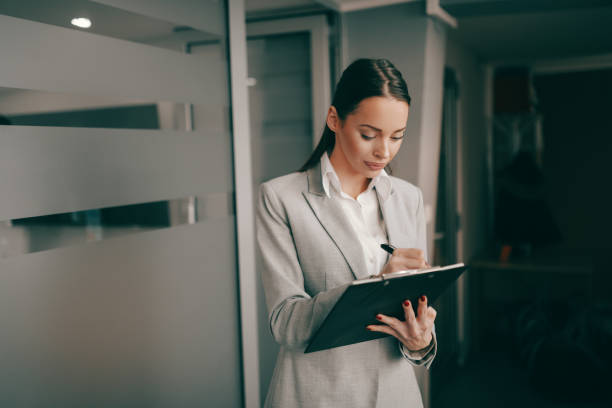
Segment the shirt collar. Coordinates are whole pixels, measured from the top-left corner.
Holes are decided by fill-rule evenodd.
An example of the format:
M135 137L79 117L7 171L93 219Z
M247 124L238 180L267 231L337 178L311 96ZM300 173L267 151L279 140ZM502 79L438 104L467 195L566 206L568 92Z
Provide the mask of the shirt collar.
M322 183L325 194L331 198L330 185L340 194L342 191L340 181L334 169L327 152L324 152L321 158L321 167ZM380 195L384 202L387 199L391 191L391 180L389 175L388 175L383 168L378 175L372 179L364 193L369 191L375 188Z

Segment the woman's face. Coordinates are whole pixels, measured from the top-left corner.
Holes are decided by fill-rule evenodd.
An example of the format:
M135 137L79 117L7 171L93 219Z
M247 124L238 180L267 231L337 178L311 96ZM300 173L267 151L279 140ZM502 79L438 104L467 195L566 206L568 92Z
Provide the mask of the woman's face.
M334 165L339 164L352 173L357 173L368 178L374 178L394 158L401 145L409 113L409 106L407 102L387 97L369 97L360 102L355 111L350 114L343 121L338 117L335 107L330 107L327 120L328 127L336 133L336 141L332 157L336 159Z

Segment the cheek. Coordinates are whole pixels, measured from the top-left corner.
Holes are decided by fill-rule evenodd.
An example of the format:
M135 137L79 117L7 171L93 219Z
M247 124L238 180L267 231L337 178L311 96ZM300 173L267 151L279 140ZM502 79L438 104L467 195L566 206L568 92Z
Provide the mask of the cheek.
M367 159L372 156L372 152L373 144L360 138L360 141L355 144L355 152L354 156L355 160L360 162L365 159Z
M353 137L347 137L345 140L347 141L346 146L351 158L357 159L367 151L368 147L367 145L360 136L355 136Z
M402 141L400 141L392 145L391 152L391 158L392 158L396 155L399 150L402 143Z

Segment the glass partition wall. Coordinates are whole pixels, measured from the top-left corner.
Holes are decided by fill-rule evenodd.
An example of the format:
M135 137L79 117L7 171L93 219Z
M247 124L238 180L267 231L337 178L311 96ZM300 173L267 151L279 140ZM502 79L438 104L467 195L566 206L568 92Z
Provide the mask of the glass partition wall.
M113 1L60 0L51 2L6 0L0 3L0 212L0 407L78 407L141 406L154 407L239 406L243 404L241 363L233 160L230 107L230 75L227 1ZM71 26L71 18L86 17L92 22L88 29Z

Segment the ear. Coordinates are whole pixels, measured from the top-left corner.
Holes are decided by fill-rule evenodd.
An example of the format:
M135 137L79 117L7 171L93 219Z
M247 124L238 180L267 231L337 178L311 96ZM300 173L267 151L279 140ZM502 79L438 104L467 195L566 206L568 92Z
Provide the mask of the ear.
M335 133L340 126L340 120L338 116L336 108L334 106L330 106L328 110L326 121L328 128Z

